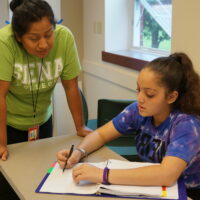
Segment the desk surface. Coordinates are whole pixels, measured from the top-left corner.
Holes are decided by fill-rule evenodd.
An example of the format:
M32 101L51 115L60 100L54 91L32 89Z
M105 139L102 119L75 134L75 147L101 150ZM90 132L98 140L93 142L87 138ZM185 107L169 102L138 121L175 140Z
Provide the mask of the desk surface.
M21 199L30 200L34 200L38 199L43 200L63 200L67 199L72 200L90 200L99 200L104 199L109 200L113 200L113 198L94 197L84 196L59 195L51 194L47 194L35 193L35 190L47 172L47 171L50 166L56 159L56 153L60 150L64 148L70 148L71 144L78 144L82 137L71 135L69 136L61 136L45 139L40 140L33 142L27 142L10 145L8 145L10 155L7 161L0 161L0 169L3 174L12 187L20 198ZM88 156L87 160L90 162L97 162L104 161L110 158L123 160L123 158L105 147L104 147L99 150L95 152Z

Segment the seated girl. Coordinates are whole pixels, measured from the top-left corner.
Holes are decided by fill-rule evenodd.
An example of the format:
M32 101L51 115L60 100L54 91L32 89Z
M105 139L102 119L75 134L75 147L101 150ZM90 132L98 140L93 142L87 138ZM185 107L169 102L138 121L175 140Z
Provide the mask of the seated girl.
M137 102L133 103L123 110L119 115L103 126L86 136L77 147L67 162L67 167L71 167L76 163L84 156L84 152L90 153L96 150L108 142L124 134L128 134L137 131L136 144L137 152L141 159L147 162L160 163L159 165L124 170L120 169L110 169L107 177L103 179L103 172L104 170L88 164L83 164L73 169L73 178L76 183L82 180L85 180L97 183L103 182L113 184L157 186L170 186L174 184L180 176L183 176L187 190L188 195L193 199L200 199L200 105L200 80L199 75L195 72L191 61L187 55L183 53L175 53L167 57L157 58L145 66L141 71L138 77L137 84ZM60 150L57 155L58 161L61 167L63 167L70 150Z

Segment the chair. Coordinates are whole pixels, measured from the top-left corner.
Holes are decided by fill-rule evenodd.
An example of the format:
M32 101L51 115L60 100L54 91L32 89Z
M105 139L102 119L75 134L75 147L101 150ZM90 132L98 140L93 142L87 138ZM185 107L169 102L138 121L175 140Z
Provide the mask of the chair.
M97 125L96 129L97 128L103 125L109 121L122 111L125 107L134 102L134 100L111 99L100 99L98 100L97 119L96 121ZM135 138L134 140L135 135L134 133L132 134L126 135L122 135L121 137L114 140L106 144L107 147L119 154L127 159L132 161L134 160L138 160L138 159L135 147ZM94 120L93 119L91 124L91 120L89 120L89 127L93 124L94 124ZM93 126L94 129L94 125Z
M134 100L130 100L112 99L99 99L98 102L97 120L97 127L99 127L103 125L109 121L122 111L122 110L130 104L134 102Z
M83 112L85 123L86 126L88 123L88 108L86 100L84 95L81 89L79 89L82 101L83 107Z

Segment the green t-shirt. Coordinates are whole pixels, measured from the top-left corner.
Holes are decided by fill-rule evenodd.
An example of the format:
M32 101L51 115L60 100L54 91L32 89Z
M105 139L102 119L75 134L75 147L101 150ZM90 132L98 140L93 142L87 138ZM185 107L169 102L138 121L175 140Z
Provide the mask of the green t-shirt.
M18 43L15 38L10 24L0 29L0 80L8 81L12 82L6 98L7 110L7 124L20 130L27 130L35 124L41 125L48 120L52 113L52 94L56 83L59 77L63 80L69 80L78 76L80 72L80 64L75 43L74 38L69 29L61 25L56 25L54 37L54 45L48 55L43 59L43 63L40 81L37 104L36 111L36 116L34 121L33 114L33 101L31 87L33 90L34 102L36 97L39 79L42 60L40 58L27 54L21 44ZM32 81L32 87L31 86L30 76Z

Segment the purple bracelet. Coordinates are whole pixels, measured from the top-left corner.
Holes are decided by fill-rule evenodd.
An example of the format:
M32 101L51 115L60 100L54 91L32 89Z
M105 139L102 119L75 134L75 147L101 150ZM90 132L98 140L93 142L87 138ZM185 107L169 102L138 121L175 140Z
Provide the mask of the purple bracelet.
M107 166L104 168L103 175L103 184L108 185L110 184L108 181L109 170L110 170Z

